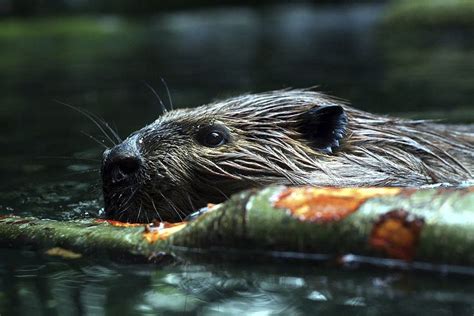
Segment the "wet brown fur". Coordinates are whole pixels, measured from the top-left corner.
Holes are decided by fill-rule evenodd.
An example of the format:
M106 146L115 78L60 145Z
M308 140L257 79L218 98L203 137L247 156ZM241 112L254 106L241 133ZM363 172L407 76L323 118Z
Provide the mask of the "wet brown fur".
M128 137L124 142L137 142L145 164L132 185L120 188L103 187L108 217L130 221L150 221L155 218L171 221L179 220L198 208L225 200L228 196L241 190L272 184L309 184L321 186L417 186L439 183L457 184L474 178L474 129L442 125L427 121L416 121L372 114L352 108L340 101L310 90L284 90L265 93L244 95L195 108L174 110L164 114L154 122ZM309 109L340 104L344 109L348 120L345 135L332 154L314 148L301 132L302 116ZM226 126L231 136L229 143L216 148L208 148L196 142L194 135L201 125L217 123Z

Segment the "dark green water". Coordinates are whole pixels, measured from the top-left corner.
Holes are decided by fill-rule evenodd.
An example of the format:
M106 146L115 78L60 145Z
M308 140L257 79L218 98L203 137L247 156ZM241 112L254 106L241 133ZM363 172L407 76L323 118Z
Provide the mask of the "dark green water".
M0 20L0 212L66 220L99 215L101 207L99 169L102 148L83 133L103 139L96 127L80 114L53 101L58 100L88 109L112 122L122 137L155 119L159 112L157 101L143 82L153 85L166 101L166 92L159 77L166 78L175 106L196 106L215 99L251 91L319 85L321 90L349 100L357 107L380 113L398 113L413 117L441 118L453 122L474 123L474 30L470 27L447 25L415 28L385 21L391 7L378 5L309 6L301 5L252 8L240 7L173 12L134 20L114 16L57 18L29 20ZM69 261L51 259L38 252L0 249L0 315L29 315L180 314L243 315L384 314L474 315L474 278L448 275L322 267L318 265L255 263L249 257L246 263L193 263L163 267L89 260Z

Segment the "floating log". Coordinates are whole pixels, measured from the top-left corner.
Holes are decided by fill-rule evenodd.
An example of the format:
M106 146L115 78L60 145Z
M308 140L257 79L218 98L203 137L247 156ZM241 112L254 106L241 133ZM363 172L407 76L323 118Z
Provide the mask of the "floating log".
M102 220L56 221L9 215L0 218L0 242L3 246L16 247L32 246L47 250L49 254L73 258L84 256L107 256L123 258L139 258L149 261L155 261L170 257L179 258L187 253L220 252L223 256L227 253L249 253L267 255L294 254L301 258L346 258L351 255L374 258L395 259L407 266L416 261L432 264L461 266L474 269L474 187L413 189L409 188L330 188L273 186L260 190L250 190L234 195L227 202L209 207L208 211L190 222L174 223L132 224Z

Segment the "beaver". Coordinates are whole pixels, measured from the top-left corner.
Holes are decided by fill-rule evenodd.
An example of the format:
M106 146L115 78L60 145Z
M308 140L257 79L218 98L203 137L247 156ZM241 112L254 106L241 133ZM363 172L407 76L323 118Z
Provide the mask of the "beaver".
M340 100L309 89L297 89L244 95L198 107L173 110L162 114L156 121L133 133L119 144L105 151L101 170L106 217L113 219L137 222L149 222L153 219L175 222L182 220L185 216L209 203L220 203L238 191L272 184L358 187L367 186L417 186L439 183L457 184L474 178L474 129L438 124L432 121L410 120L368 113L354 108Z

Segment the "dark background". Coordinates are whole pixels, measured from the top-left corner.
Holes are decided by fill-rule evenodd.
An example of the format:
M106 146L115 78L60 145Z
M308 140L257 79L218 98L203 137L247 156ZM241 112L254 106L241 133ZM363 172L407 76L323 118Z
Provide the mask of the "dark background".
M145 83L154 87L163 98L167 99L161 77L168 83L175 106L196 106L212 100L242 93L284 88L318 86L319 90L351 101L354 106L376 112L468 123L474 121L473 107L474 89L474 10L470 1L433 2L429 0L368 1L362 2L340 1L301 1L295 2L271 1L223 1L218 5L209 1L96 1L74 0L66 1L0 0L0 74L0 168L1 172L0 189L28 183L42 184L56 176L64 176L63 167L72 168L68 163L42 157L48 156L100 158L100 148L82 132L103 140L96 127L84 117L53 100L82 107L99 115L116 127L122 137L155 119L159 113L157 102ZM93 173L87 181L98 178Z
M194 106L231 95L292 87L300 88L318 85L319 90L351 101L354 106L370 111L419 118L434 118L456 123L474 123L474 1L461 0L325 1L186 1L0 0L0 214L15 214L67 220L99 215L102 206L98 168L103 148L87 135L109 144L94 124L81 114L55 101L66 102L97 114L114 126L122 137L154 120L160 112L157 100L145 84L152 85L167 103L166 89L159 78L164 78L169 86L175 107ZM277 265L270 268L222 265L189 265L157 270L152 267L124 266L108 262L75 262L53 261L39 253L1 249L0 254L0 314L66 314L145 313L215 312L244 314L253 311L270 311L291 314L310 314L317 311L327 314L389 314L472 315L474 311L472 282L451 277L406 275L394 272L372 273L299 268Z

